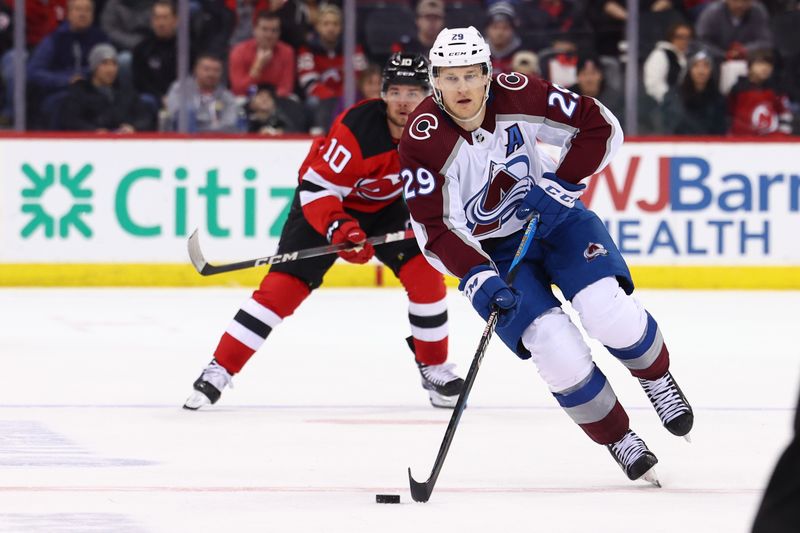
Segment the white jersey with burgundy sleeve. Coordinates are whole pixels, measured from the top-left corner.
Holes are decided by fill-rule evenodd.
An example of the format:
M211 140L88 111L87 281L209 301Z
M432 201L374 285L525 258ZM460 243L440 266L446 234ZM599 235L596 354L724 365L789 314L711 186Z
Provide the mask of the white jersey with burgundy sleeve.
M622 131L616 117L595 99L578 95L543 80L511 73L498 75L492 83L484 120L479 128L469 133L462 129L429 97L420 104L409 119L400 144L401 176L404 182L404 195L409 208L416 237L427 258L438 270L461 278L474 266L492 261L479 244L481 240L507 236L521 230L525 222L515 217L516 207L545 172L554 172L562 180L575 183L599 171L606 166L622 142ZM540 142L562 147L558 159L552 159L536 144Z

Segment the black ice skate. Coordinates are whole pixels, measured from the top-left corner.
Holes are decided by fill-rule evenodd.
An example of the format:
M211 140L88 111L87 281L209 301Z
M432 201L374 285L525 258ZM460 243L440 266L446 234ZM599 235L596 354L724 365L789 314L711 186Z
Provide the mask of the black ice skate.
M200 376L193 384L194 391L186 401L183 408L191 410L196 410L202 407L214 404L218 401L224 388L229 385L232 387L232 377L225 368L219 365L214 358L209 365L204 369Z
M683 436L687 441L691 441L688 435L693 426L693 412L688 402L669 371L664 376L655 380L638 379L640 383L660 418L665 428L676 436Z
M628 430L622 438L614 443L606 446L616 461L630 480L636 480L642 478L651 483L661 488L661 486L655 473L654 466L658 463L658 459L647 447L643 440L631 430Z
M427 365L417 362L421 377L422 386L428 393L430 402L434 407L445 408L454 408L457 402L465 381L452 371L455 365L450 363L435 365ZM406 339L411 351L414 352L413 336Z

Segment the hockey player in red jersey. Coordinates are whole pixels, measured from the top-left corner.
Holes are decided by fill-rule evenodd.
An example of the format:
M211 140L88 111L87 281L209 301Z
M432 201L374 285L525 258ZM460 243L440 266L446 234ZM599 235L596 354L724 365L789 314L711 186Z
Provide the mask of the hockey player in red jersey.
M278 253L335 243L351 243L357 247L338 253L344 260L354 263L365 263L375 256L393 271L405 288L409 301L408 313L412 337L409 344L415 355L423 386L433 406L453 408L464 382L452 372L452 364L446 363L448 340L446 293L443 276L428 264L413 239L375 246L364 242L369 234L381 234L407 229L409 215L402 197L397 146L408 116L429 92L427 61L422 55L394 54L383 70L382 98L364 101L346 110L335 120L327 137L314 143L299 172L299 182L290 212L281 234ZM324 276L336 259L335 254L272 265L258 288L236 314L218 344L213 359L194 383L194 390L183 407L194 410L217 402L224 389L266 339L272 330L294 311L310 293L321 285Z
M555 283L579 315L586 332L604 345L639 381L666 428L675 435L687 437L693 423L693 412L669 371L669 355L660 330L652 316L631 295L634 286L626 264L599 218L579 201L585 185L580 182L605 167L623 140L618 120L597 100L575 94L550 82L516 73L501 73L493 81L489 47L475 27L442 30L429 54L433 94L415 109L400 143L401 175L416 237L428 260L441 271L460 278L460 288L484 320L496 306L500 311L496 333L522 359L531 358L559 404L592 440L606 446L630 479L644 478L658 484L652 468L658 460L629 426L629 419L606 378L594 362L588 346L551 291ZM504 280L528 217L536 212L540 218L537 232L511 289ZM539 141L562 148L558 160L551 159L536 145Z

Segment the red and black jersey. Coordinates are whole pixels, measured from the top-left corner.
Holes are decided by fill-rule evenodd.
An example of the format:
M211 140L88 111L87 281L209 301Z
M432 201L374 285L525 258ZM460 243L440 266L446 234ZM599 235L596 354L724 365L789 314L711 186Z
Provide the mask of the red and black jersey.
M320 234L325 235L332 222L352 217L345 212L345 208L363 212L376 212L397 200L403 191L399 176L400 166L397 148L398 140L392 138L387 124L386 105L382 100L374 99L361 102L346 110L336 118L327 136L315 142L299 171L300 200L306 219Z
M343 93L343 74L344 60L341 43L333 50L325 48L318 42L312 42L309 46L299 47L297 57L297 72L299 84L307 96L313 96L321 99L325 99L341 97ZM361 72L366 69L367 62L362 49L358 44L353 61L355 72Z
M772 84L755 84L743 76L736 84L731 91L728 99L731 122L731 134L736 135L750 135L787 134L791 133L791 126L792 116L787 96L778 92Z

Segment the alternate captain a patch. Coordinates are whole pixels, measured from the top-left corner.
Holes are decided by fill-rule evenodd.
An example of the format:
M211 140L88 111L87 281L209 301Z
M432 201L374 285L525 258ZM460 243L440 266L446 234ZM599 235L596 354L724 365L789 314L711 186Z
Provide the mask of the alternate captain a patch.
M505 129L508 140L506 146L506 157L508 157L518 149L524 145L524 138L518 124L514 123L509 127Z
M584 249L583 255L587 262L590 262L599 257L603 256L607 256L609 252L602 244L590 242L585 250Z

